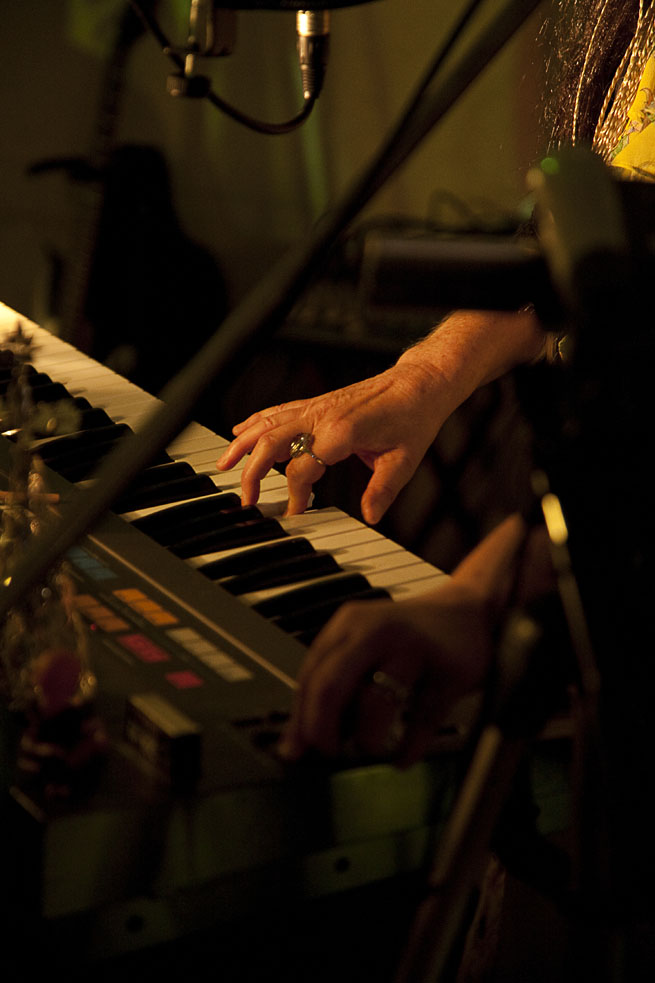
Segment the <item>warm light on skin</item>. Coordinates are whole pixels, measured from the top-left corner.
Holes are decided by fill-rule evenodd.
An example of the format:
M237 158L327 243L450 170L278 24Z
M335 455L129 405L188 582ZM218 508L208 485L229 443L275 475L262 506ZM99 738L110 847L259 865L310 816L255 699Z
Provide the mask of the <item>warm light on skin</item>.
M568 538L568 531L566 523L559 498L552 493L548 493L543 496L541 504L549 536L552 542L556 545L562 545L566 543Z

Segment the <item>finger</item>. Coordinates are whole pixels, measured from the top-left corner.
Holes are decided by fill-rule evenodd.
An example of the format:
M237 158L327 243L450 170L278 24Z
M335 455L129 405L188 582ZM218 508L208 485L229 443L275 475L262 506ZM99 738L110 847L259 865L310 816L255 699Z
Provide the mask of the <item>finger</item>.
M330 621L315 643L318 650L301 686L302 697L299 706L299 723L301 736L305 743L329 755L336 755L342 743L344 719L354 708L356 722L357 703L363 682L379 664L383 642L379 627L385 611L393 602L382 601L345 604Z
M302 457L291 461L287 467L286 473L288 488L288 503L285 515L291 515L300 514L306 509L312 493L313 484L323 476L326 469L325 465L317 461L309 455L303 455Z
M311 748L325 747L330 744L330 739L317 745L312 736L312 711L308 709L308 703L311 707L311 691L318 683L318 669L323 661L338 653L344 641L344 634L335 615L315 640L302 663L297 679L298 685L291 715L278 746L278 752L284 757L290 760L298 760ZM334 754L338 748L338 738L333 741Z
M298 688L291 715L278 749L283 756L291 760L298 760L313 744L307 723L307 705L308 694L312 687L312 679L321 661L339 650L340 645L344 643L344 633L341 628L340 619L335 615L319 634L313 643L301 666L298 676Z
M349 609L355 605L345 604L327 622L313 641L301 665L297 678L298 683L301 690L313 673L318 665L334 651L346 644L351 633Z
M232 429L233 434L237 436L250 427L256 425L266 422L274 426L279 422L288 422L283 418L292 414L297 416L299 411L307 404L308 400L304 399L300 399L260 410L250 415L247 419L236 424Z
M242 458L245 454L250 453L264 430L259 428L253 428L245 432L238 438L234 439L223 452L216 462L217 469L222 470L228 470L235 466Z
M389 455L379 457L375 463L373 473L362 496L361 503L362 516L367 523L374 525L381 519L414 472L414 468L410 465L404 455Z
M298 417L294 414L281 413L278 417L270 416L266 414L256 414L260 418L255 421L254 417L250 418L252 422L246 427L241 428L239 434L229 445L218 460L217 465L222 471L234 466L246 453L251 453L260 440L267 434L288 425L288 429L294 429L293 436L297 433ZM278 459L285 460L285 456Z
M299 412L307 401L303 400L260 411L234 427L233 431L235 437L218 461L217 466L222 470L228 469L238 462L245 453L251 452L260 439L266 434L281 428L286 428L284 433L293 428L293 436L304 430L309 430L310 426L307 421L303 419ZM288 459L288 455L277 459L282 460Z
M290 442L296 434L295 424L287 427L281 427L261 435L257 441L248 460L243 469L241 477L241 483L242 501L244 505L255 504L259 496L260 482L275 464L287 460L290 455Z

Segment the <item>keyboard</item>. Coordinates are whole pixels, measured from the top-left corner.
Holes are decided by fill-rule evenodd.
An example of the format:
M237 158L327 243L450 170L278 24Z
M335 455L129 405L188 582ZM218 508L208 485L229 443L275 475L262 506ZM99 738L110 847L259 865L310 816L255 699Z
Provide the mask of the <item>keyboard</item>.
M42 861L18 872L44 923L61 939L93 914L93 932L84 938L116 951L161 940L183 930L168 917L176 896L213 898L216 905L246 911L258 909L263 888L283 884L297 897L319 897L413 871L423 864L453 781L462 735L445 733L441 754L402 773L383 762L348 759L333 765L315 761L292 766L277 758L275 747L292 702L298 668L319 623L347 596L410 596L443 580L443 573L337 509L311 510L301 516L284 519L285 478L273 471L263 480L260 514L236 517L240 470L217 475L214 462L227 442L195 422L186 428L152 467L147 482L135 481L112 511L66 554L76 582L76 604L86 623L99 685L98 706L112 741L100 783L79 802L51 804L17 780L10 794L19 817L29 817L29 835ZM61 384L110 448L126 426L136 431L155 399L46 331L20 318L35 347L31 362L44 387ZM38 446L49 466L48 483L66 505L82 494L94 471L88 468L84 436L67 449L46 438ZM20 317L0 304L0 341ZM272 564L285 582L275 583L261 556L278 549ZM7 472L11 441L1 438L0 471ZM156 481L156 469L173 471L173 491ZM303 564L309 551L321 561L309 574ZM127 929L137 914L141 930L135 935ZM193 927L207 918L194 906ZM182 491L200 478L189 499Z

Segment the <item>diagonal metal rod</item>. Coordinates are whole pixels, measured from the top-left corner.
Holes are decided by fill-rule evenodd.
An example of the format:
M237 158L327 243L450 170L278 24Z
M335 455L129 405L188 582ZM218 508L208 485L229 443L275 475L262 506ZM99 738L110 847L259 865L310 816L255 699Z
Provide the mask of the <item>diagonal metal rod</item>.
M412 113L404 116L390 139L333 210L320 221L308 242L289 251L225 320L214 335L160 394L164 404L156 409L135 434L127 436L96 472L93 487L78 497L45 532L30 543L10 583L0 594L0 619L51 568L82 535L94 527L114 501L144 467L178 434L190 418L198 399L212 383L219 383L222 373L233 373L236 364L257 344L274 333L321 266L352 220L412 153L535 10L542 0L509 0L440 83L421 92Z

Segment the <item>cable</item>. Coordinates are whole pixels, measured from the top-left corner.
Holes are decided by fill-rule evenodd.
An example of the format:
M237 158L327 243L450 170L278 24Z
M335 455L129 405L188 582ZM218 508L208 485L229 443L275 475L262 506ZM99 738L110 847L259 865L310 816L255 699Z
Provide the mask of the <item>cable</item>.
M53 526L30 543L9 585L0 594L0 617L84 534L94 525L139 472L186 425L200 396L225 373L233 374L237 366L263 338L268 337L276 330L313 278L353 219L420 141L421 135L415 127L409 128L410 137L396 154L390 141L344 196L335 210L318 223L309 241L283 255L273 268L229 315L199 352L167 385L161 395L163 404L151 414L136 433L123 439L98 470L92 489L77 497L74 505L64 510ZM479 75L490 59L516 32L538 5L541 0L508 0L505 7L487 30L493 33L494 43L490 44L487 34L456 66L422 116L420 128L423 136L429 131L427 116L434 126ZM400 125L395 132L405 132L407 126Z
M209 103L239 124L264 135L279 135L289 133L303 124L310 114L316 102L317 92L305 96L303 107L295 117L283 123L269 123L255 119L234 107L212 90L209 80L203 76L197 76L188 80L188 95L207 98ZM185 61L175 49L150 10L145 9L139 0L129 0L130 5L160 46L163 52L176 67L181 76L185 75Z

